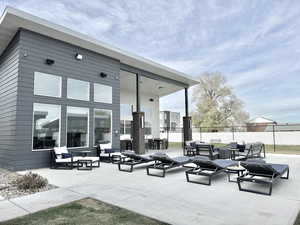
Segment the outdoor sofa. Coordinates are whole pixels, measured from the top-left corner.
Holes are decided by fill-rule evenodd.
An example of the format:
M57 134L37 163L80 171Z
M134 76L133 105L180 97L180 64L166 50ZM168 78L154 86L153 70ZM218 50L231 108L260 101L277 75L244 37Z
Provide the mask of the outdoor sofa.
M225 159L221 159L211 160L207 157L200 156L196 156L191 162L197 166L186 171L186 176L187 182L195 183L200 184L207 185L211 185L211 183L212 177L216 176L218 174L222 173L226 173L228 167L237 166L238 162L230 160ZM207 182L195 180L194 179L192 180L190 179L190 175L192 175L208 177L208 181Z
M78 167L83 167L83 164L85 164L86 168L91 169L96 167L100 167L100 158L95 156L76 156L68 151L67 147L65 146L63 147L56 147L52 150L50 152L50 167L53 169L72 169L75 167L80 168Z
M151 176L164 177L165 177L166 171L171 169L180 167L190 163L192 161L192 157L182 156L174 157L172 158L167 155L168 154L158 152L158 153L151 155L151 157L155 162L154 164L147 166L146 171L147 169L147 175ZM153 173L149 172L152 170L158 170L163 172L161 173Z
M199 141L187 141L185 144L184 150L184 154L187 156L203 156L208 157L212 160L219 158L219 154L218 149L216 149L215 150L214 145L209 144Z
M273 183L280 179L289 179L289 166L285 164L277 164L267 163L263 161L259 162L260 161L252 161L248 160L244 162L241 162L241 166L242 166L248 171L242 175L237 178L237 180L238 186L240 191L243 191L255 193L259 194L270 195L272 194L272 189ZM258 184L263 184L267 185L268 190L265 192L259 190L255 190L251 188L246 188L241 186L247 182ZM283 175L286 174L286 176Z
M121 154L125 157L120 161L118 163L118 167L119 171L130 172L132 172L134 166L147 163L154 161L154 159L148 155L139 155L132 151L126 151ZM129 167L129 169L125 169L124 167Z

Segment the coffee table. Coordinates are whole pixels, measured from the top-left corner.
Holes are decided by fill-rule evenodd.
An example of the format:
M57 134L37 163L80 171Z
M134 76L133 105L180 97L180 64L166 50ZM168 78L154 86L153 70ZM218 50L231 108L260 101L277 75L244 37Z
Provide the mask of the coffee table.
M77 170L92 170L93 166L93 162L92 160L80 159L77 161Z
M226 174L227 172L228 180L229 182L233 182L237 183L237 180L232 180L230 177L231 174L237 174L238 177L242 175L243 175L243 174L246 170L245 168L239 165L237 166L235 166L227 167Z

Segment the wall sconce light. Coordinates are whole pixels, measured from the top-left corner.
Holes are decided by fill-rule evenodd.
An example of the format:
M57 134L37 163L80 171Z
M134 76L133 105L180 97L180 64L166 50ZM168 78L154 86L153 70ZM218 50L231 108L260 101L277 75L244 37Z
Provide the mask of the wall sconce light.
M105 78L108 76L106 73L102 72L100 73L100 77Z
M78 53L75 54L75 59L81 61L83 59L83 55L82 55Z
M52 59L46 59L45 62L47 65L52 65L56 62Z

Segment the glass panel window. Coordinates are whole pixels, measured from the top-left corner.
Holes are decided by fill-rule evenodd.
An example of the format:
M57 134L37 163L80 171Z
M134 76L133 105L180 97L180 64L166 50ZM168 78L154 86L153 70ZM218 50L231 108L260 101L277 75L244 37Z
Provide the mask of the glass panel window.
M39 72L35 72L34 75L34 95L38 95L54 97L61 97L61 77L53 75L43 73Z
M67 147L86 147L88 146L88 142L89 132L88 133L89 128L88 124L89 118L89 109L87 108L71 107L67 107Z
M94 86L94 101L96 102L107 103L111 104L112 102L112 87L110 86L99 84L95 83Z
M57 105L34 103L33 110L33 150L50 149L54 147L58 147L60 142L60 125L61 107Z
M79 80L72 79L68 79L67 82L67 97L71 99L89 101L90 91L90 86L89 82L87 82Z
M111 110L95 109L94 114L94 139L95 145L100 143L103 142L111 142L112 140L112 112Z

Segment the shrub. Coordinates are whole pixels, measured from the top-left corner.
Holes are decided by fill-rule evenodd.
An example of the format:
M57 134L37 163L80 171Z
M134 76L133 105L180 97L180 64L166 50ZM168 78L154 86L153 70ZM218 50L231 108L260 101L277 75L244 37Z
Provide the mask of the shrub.
M48 180L37 174L30 172L26 174L25 175L18 178L17 178L15 182L18 189L20 190L24 190L24 191L28 190L32 191L37 190L43 188L48 185Z

